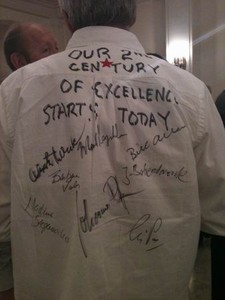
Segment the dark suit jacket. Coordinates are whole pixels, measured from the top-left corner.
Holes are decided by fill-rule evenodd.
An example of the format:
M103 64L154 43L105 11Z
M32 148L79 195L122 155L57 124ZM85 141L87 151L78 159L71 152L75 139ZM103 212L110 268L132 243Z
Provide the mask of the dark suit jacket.
M223 90L223 91L217 98L215 103L218 110L223 121L224 126L225 128L225 90Z

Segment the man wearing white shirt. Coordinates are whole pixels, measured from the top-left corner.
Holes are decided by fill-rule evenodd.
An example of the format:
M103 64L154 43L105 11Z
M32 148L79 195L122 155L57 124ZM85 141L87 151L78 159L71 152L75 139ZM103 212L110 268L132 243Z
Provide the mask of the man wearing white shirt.
M1 171L3 178L11 177L11 184L8 188L8 198L2 200L8 208L11 202L11 232L15 298L19 300L54 300L118 299L183 300L188 298L188 286L196 255L200 228L207 233L225 236L224 200L225 186L225 137L222 123L206 86L191 74L155 57L146 54L136 37L129 30L135 19L135 1L131 0L72 1L61 1L60 6L73 35L65 51L28 66L14 74L2 84L0 92L0 107L1 151L8 154L4 166L11 164L11 169L7 173L7 168Z

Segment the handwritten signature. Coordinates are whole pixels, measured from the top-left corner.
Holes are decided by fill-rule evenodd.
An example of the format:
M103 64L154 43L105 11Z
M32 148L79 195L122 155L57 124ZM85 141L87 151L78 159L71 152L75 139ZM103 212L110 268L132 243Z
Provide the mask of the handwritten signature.
M65 173L61 171L60 169L48 176L52 178L52 184L58 183L62 183L62 188L64 193L65 192L68 190L78 189L80 188L79 179L80 178L79 175L75 174L69 170Z
M29 197L29 200L24 210L32 220L31 225L32 227L37 228L39 229L41 234L45 233L49 233L59 238L66 243L70 243L70 238L66 233L63 228L61 228L57 226L54 225L58 222L55 222L55 220L54 213L48 210L47 206L37 201L36 197Z
M163 222L161 218L157 218L155 221L151 215L152 214L146 214L139 218L138 220L133 226L129 232L129 240L132 242L137 242L145 247L145 251L150 251L160 247L163 245L160 241L158 234L162 226Z
M128 197L138 194L142 192L142 190L140 191L135 192L131 193L124 193L122 192L118 181L116 176L110 176L107 180L105 184L104 183L103 192L104 192L108 194L110 198L110 201L115 201L118 203L122 203L123 208L127 211L128 215L129 213L129 211L127 207L125 199Z
M183 166L178 169L170 169L166 167L161 163L160 165L156 166L152 166L148 163L145 163L141 165L135 164L130 169L126 166L121 168L125 170L125 179L123 180L123 184L130 185L131 181L130 179L132 176L139 177L143 177L159 176L159 177L163 176L169 178L174 178L180 182L183 183L188 183L188 180L185 180L185 177L188 173L184 166Z
M180 127L174 128L170 128L170 130L169 131L165 133L165 132L161 135L158 134L154 136L153 141L153 145L155 146L159 143L166 139L168 139L173 135L177 134L178 133L187 127L185 125Z
M46 171L55 166L60 164L67 156L74 152L78 152L82 160L90 152L94 151L95 148L99 148L103 146L109 147L113 141L118 140L128 135L125 133L121 133L119 129L117 124L111 125L111 133L105 134L101 131L101 127L98 125L95 133L93 137L89 135L83 136L86 129L85 124L78 138L71 138L70 143L66 146L60 146L58 149L52 146L50 151L45 151L44 155L42 158L43 161L35 164L35 166L29 168L29 177L32 182L36 182Z
M143 152L150 148L150 145L148 141L146 141L144 145L142 145L136 144L137 147L136 148L132 147L128 148L127 151L127 153L128 151L133 161Z
M81 234L85 234L92 231L99 223L104 216L108 211L110 207L110 204L106 203L106 205L93 213L91 217L87 199L83 199L82 204L83 202L83 213L80 217L78 212L79 210L78 206L79 202L78 196L78 190L76 190L76 211L78 223L77 229L78 227L78 234L81 246L83 253L87 259L88 255L83 239L83 235Z
M53 218L54 217L53 212L50 212L47 207L46 205L38 203L38 202L35 196L33 199L32 197L29 197L29 200L24 210L30 217L34 217L36 213L37 214L41 216L44 216Z
M103 206L91 213L89 206L89 201L86 199L82 199L82 214L79 213L79 192L76 188L76 200L75 198L76 206L76 211L78 226L77 226L80 243L83 253L86 258L88 257L88 252L85 245L84 240L84 234L91 233L95 227L99 225L107 215L108 211L110 210L112 201L113 201L117 204L122 204L125 211L129 214L129 211L127 207L125 199L129 197L137 194L141 192L141 191L130 193L123 193L119 183L116 176L110 176L106 181L103 187L103 192L109 196L109 202L106 202Z

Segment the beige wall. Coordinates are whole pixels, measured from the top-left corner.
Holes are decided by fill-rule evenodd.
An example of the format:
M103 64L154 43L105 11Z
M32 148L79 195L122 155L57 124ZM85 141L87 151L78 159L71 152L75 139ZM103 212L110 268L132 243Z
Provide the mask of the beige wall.
M180 59L185 58L186 62L186 70L192 73L192 29L191 6L191 0L165 0L166 14L166 37L167 55L167 59L170 63L174 63L174 59Z
M223 89L225 89L225 13L225 0L192 0L193 4L192 6L193 24L193 73L208 85L211 87L214 100Z
M165 42L166 44L165 29L165 0L146 0L144 1L140 1L137 8L137 17L136 22L131 29L132 32L136 34L146 51L147 52L155 52L164 56L166 55L166 47Z
M193 56L192 59L192 73L204 82L211 87L214 100L225 87L225 4L225 0L190 0L192 7L191 13L192 19ZM136 24L132 27L132 31L136 34L147 52L157 52L165 56L166 48L165 7L165 0L140 0L138 7ZM178 27L183 24L177 24Z
M41 1L13 0L1 0L0 5L0 45L3 45L3 40L5 33L8 29L11 24L19 22L36 22L45 25L56 37L59 43L59 48L64 49L69 37L69 33L65 25L57 6L49 4L47 0L42 2ZM1 46L0 51L0 82L12 72L7 65L4 56L3 52L3 48ZM42 3L42 5L39 4Z

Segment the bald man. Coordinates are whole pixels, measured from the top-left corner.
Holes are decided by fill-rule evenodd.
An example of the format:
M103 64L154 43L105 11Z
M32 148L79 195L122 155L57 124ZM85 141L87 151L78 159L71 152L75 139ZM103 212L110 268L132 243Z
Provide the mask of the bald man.
M56 40L52 33L48 29L43 26L39 24L33 23L20 23L14 25L10 27L5 37L4 42L4 51L6 60L9 67L14 71L28 64L58 52L58 45Z
M11 26L5 36L4 41L4 51L6 60L8 65L12 71L14 71L30 63L34 62L58 52L58 45L56 40L52 33L48 29L41 25L33 23L20 23ZM1 257L0 262L0 282L1 280L0 288L5 283L1 279L3 271L7 274L8 278L10 278L12 271L11 259L4 252L10 247L10 243L6 241L3 246L0 250ZM5 287L5 291L0 292L0 300L14 300L14 292L12 288L11 289L10 279Z

